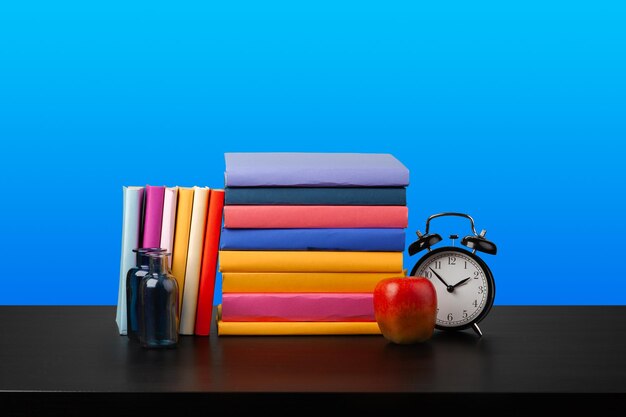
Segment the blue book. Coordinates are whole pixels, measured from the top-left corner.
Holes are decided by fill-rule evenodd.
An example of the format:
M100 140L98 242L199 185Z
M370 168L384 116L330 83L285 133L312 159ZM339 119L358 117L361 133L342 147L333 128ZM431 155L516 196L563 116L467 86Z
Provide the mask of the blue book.
M234 229L224 228L221 233L220 244L220 249L225 250L283 250L304 251L309 250L350 251L405 251L405 229L399 228L373 228L317 229Z
M395 205L406 206L406 187L400 187L233 187L225 187L225 204L230 205L382 205L386 206Z

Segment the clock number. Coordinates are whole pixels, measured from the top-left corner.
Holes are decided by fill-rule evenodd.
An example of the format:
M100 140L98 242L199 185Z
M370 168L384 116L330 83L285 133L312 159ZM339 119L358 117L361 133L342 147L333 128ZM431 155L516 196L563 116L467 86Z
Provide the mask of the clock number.
M429 279L431 279L433 274L432 275L432 271L424 271L424 275Z
M453 319L453 316L450 312L447 316L447 320L450 321L454 320Z
M448 265L456 265L456 257L448 257Z
M463 318L467 318L468 317L468 313L467 310L463 310Z
M477 300L474 300L472 304L475 308L476 306L477 308L478 304Z
M484 292L484 288L483 286L479 286L478 289L478 294L483 294Z
M441 261L435 261L434 264L434 269L441 269Z
M472 278L477 279L479 278L479 271L474 271L474 277Z
M467 261L464 261L464 269L467 269Z

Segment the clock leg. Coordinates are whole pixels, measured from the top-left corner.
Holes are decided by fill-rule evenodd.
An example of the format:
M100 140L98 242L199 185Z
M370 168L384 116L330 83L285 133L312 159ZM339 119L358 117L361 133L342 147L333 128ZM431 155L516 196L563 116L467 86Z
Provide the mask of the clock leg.
M478 323L473 323L472 325L472 329L477 333L479 337L482 337L482 333L480 329L477 324Z

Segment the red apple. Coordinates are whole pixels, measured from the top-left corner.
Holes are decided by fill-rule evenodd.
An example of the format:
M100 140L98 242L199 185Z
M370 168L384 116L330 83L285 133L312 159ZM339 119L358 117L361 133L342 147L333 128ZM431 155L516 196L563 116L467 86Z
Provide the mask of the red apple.
M431 281L424 277L406 276L408 277L392 277L380 280L374 289L373 296L375 318L383 336L390 341L399 344L408 344L424 342L433 335L436 322L437 304L437 297L435 288Z

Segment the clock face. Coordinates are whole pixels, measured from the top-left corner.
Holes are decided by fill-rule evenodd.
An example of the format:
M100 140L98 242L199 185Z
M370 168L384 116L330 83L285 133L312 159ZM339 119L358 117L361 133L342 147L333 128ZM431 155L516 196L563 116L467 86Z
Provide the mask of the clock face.
M482 265L480 261L465 250L442 248L425 255L417 266L414 275L427 277L434 285L437 292L437 326L444 328L466 327L480 318L481 314L490 308L494 297L493 279L487 267Z

